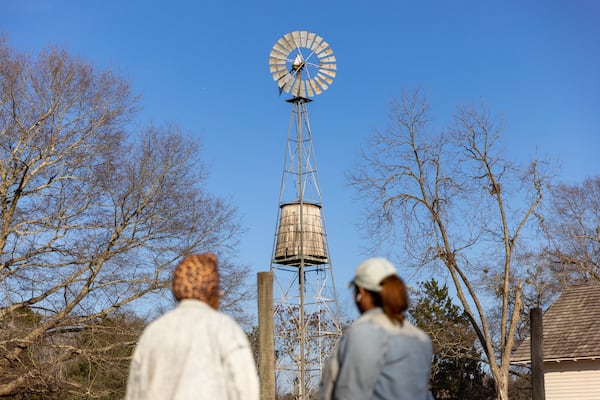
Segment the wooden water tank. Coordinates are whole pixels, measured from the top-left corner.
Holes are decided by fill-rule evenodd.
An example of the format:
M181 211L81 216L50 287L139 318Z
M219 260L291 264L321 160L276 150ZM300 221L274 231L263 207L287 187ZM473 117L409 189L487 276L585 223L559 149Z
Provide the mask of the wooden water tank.
M304 261L304 265L316 265L328 263L328 258L320 210L320 206L308 203L290 203L281 206L281 211L280 222L277 237L274 262L285 265L300 266L302 258Z

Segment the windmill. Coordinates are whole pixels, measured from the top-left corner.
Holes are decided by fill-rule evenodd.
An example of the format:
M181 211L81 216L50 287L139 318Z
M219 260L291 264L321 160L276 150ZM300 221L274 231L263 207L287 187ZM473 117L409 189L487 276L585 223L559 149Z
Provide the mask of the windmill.
M307 31L295 31L286 34L276 41L269 55L270 71L279 88L279 93L285 92L291 94L293 98L287 100L292 106L282 177L277 224L270 270L273 274L274 289L273 302L275 313L274 333L277 352L276 370L278 377L278 385L293 388L295 399L308 400L317 388L323 366L342 331L322 207L322 198L319 183L307 107L313 97L328 89L336 75L336 59L330 46L322 37Z

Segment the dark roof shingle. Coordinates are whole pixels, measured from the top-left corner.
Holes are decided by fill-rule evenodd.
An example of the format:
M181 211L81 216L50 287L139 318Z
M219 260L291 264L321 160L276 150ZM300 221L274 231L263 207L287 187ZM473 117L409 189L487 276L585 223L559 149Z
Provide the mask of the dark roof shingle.
M565 290L543 315L543 335L544 361L550 361L600 358L600 283L572 286ZM513 353L511 359L512 363L529 363L531 359L530 352L530 337L527 337Z

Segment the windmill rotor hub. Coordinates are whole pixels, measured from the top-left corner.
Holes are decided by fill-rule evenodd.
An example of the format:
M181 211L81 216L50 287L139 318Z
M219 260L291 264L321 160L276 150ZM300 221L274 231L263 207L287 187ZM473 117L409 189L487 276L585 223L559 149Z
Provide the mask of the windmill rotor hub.
M305 63L301 55L302 54L297 54L292 65L292 68L297 71L302 69L305 65Z

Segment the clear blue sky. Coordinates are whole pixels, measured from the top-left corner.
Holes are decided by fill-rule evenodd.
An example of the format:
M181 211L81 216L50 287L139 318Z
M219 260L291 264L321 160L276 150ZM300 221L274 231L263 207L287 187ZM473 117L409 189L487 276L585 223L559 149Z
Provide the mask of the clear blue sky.
M143 95L140 121L177 122L187 132L202 137L204 155L211 166L210 189L238 205L247 233L240 237L239 260L257 271L269 269L276 223L279 189L290 110L268 72L268 55L275 40L291 30L309 30L329 41L338 60L338 75L331 88L308 105L335 278L343 302L347 302L345 286L357 264L369 254L358 225L361 205L355 201L345 178L368 135L387 124L390 101L404 89L422 88L427 92L437 121L444 124L458 106L483 101L506 120L504 143L511 157L520 162L537 155L557 160L563 165L558 178L573 183L598 174L600 167L600 2L596 1L360 1L242 1L212 0L198 1L102 0L0 0L0 33L6 34L12 47L34 54L51 43L102 68L114 68L132 83L133 91Z

